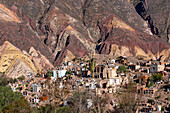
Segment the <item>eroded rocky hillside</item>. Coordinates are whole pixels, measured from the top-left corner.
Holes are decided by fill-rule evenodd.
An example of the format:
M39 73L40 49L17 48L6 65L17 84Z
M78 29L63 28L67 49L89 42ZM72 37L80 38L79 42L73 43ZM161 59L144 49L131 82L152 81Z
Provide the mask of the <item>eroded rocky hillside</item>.
M106 0L0 0L0 46L5 42L3 41L8 41L14 45L21 50L25 50L27 52L36 50L51 62L52 64L57 65L62 61L62 59L66 58L71 60L75 57L82 56L92 51L95 51L100 54L108 54L120 56L120 55L140 57L147 59L157 59L161 58L166 61L169 56L169 24L169 19L168 0Z

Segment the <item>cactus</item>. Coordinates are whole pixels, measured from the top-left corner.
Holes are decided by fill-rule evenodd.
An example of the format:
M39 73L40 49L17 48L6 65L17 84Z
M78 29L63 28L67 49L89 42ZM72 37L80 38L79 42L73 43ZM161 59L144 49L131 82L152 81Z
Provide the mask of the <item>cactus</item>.
M93 58L92 58L89 63L90 70L92 74L93 79L94 77L94 72L96 65L95 59Z

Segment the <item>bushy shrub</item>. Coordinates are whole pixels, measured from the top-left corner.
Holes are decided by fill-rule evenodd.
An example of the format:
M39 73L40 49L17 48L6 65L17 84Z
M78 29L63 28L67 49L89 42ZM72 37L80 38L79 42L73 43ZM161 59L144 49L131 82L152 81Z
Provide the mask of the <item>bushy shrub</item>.
M116 70L121 73L124 72L124 73L129 71L128 70L124 65L120 65L122 66L118 66L120 67Z

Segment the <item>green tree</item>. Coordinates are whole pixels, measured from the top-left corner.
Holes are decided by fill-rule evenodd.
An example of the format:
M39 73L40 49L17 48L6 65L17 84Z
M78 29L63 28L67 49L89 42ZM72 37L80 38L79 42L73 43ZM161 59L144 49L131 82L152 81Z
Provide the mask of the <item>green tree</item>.
M17 79L21 81L25 79L25 76L21 76L17 78Z
M46 78L50 79L53 75L53 70L52 72L51 70L47 72L45 76L45 78Z
M162 80L162 74L160 73L155 73L157 74L153 74L151 77L152 80L153 78L153 82L156 82Z
M62 106L64 107L59 107L56 109L56 113L73 113L72 109L70 108L72 107L66 106Z
M45 106L41 106L37 109L38 108L34 108L34 112L37 113L53 113L54 111L54 107L50 105L46 104Z
M152 103L156 102L152 99L148 99L148 103L154 104Z
M13 83L17 82L17 79L16 78L12 79L14 78L9 78L8 82L9 80L9 83Z
M9 113L31 113L32 111L32 110L29 104L25 98L23 97L21 93L17 92L13 92L10 87L8 87L0 86L0 112Z
M149 83L145 86L149 88L150 87L155 83L153 83L153 79L152 76L149 80Z
M70 106L67 106L57 107L53 105L46 104L45 106L41 106L38 108L34 107L33 110L34 108L34 113L73 113L73 112Z
M76 57L71 60L75 62L77 58L77 57Z
M9 84L7 83L14 83L18 80L14 78L13 80L13 78L9 78L5 76L1 76L3 77L0 77L0 86L5 86Z
M162 96L160 95L156 97L158 99Z
M124 72L124 73L129 71L128 70L124 65L120 65L122 66L118 66L120 67L116 70L121 73Z
M86 71L87 67L86 65L82 67L85 68Z
M164 111L164 107L162 105L161 110L162 111Z
M64 75L66 75L70 74L71 76L72 72L73 71L68 70L70 71L66 71L66 74Z
M0 80L0 86L4 86L8 85L8 79L5 77L1 77Z

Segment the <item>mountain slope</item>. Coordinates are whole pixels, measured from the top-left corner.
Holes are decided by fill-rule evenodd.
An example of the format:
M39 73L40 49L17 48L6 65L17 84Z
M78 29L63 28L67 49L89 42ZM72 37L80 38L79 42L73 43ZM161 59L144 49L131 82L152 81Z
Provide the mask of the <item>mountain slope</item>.
M164 4L169 0L164 0L153 2L150 0L137 1L131 0L112 0L114 1L106 0L48 0L21 0L23 1L17 0L13 1L7 0L0 0L0 12L1 10L0 27L1 25L0 32L1 35L0 40L0 45L2 45L4 41L8 40L9 41L21 50L25 50L28 54L31 47L38 51L47 58L48 58L50 62L56 65L60 64L63 59L71 60L74 57L82 56L92 51L102 54L109 54L118 56L122 55L140 57L147 59L158 59L161 57L163 61L170 56L165 53L169 50L169 45L166 41L166 36L168 37L169 14L166 9L167 5L164 8ZM154 12L156 8L156 4L160 4L158 6L161 10ZM164 12L164 15L161 17L156 16L161 13ZM70 55L70 59L67 57ZM162 18L162 17L166 19L159 19Z
M11 42L5 41L3 45L1 46L0 47L0 72L4 72L8 75L12 77L16 77L24 75L27 75L31 73L36 74L37 74L38 70L40 72L44 70L44 69L53 68L53 65L47 60L45 56L44 56L38 51L36 51L32 46L30 49L28 54L25 50L22 51L10 43Z

